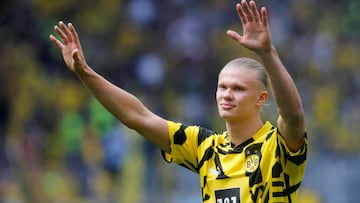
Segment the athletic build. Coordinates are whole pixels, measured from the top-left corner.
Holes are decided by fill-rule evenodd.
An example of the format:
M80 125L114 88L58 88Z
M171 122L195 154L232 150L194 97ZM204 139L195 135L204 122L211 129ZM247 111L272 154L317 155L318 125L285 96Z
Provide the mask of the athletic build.
M219 203L232 202L294 202L304 173L307 140L306 136L303 110L300 97L293 81L280 59L272 43L268 20L267 10L263 6L259 11L254 1L243 0L235 6L243 27L243 35L228 29L227 34L238 43L257 54L262 63L246 58L237 59L226 64L219 74L216 97L219 114L224 120L226 125L226 130L220 134L198 126L185 126L180 123L169 121L153 113L140 102L135 96L111 83L95 72L86 62L77 33L71 23L66 25L60 21L59 26L55 26L55 31L59 34L61 41L51 35L50 40L58 46L69 69L75 73L83 83L102 104L120 121L128 127L133 129L159 147L163 152L165 159L182 165L192 170L200 175L203 202ZM268 77L271 90L278 109L279 115L275 126L267 122L263 122L260 116L260 110L268 98L267 81Z

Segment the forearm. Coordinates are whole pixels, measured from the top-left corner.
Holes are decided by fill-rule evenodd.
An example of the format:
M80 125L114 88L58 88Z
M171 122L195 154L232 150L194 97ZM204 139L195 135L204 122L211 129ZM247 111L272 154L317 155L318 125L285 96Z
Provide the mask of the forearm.
M110 112L121 122L128 127L135 130L165 151L170 152L167 122L166 120L154 114L141 103L135 96L111 83L98 74L88 66L85 60L77 33L71 23L66 26L63 22L59 22L61 29L56 26L55 30L59 35L61 37L62 41L51 35L49 39L60 48L62 52L64 60L69 69L74 72L88 89L106 109Z
M292 78L282 63L277 53L275 48L273 47L271 51L267 53L258 54L264 65L267 72L273 96L278 108L279 113L282 118L291 120L294 119L302 119L303 113L302 105L300 96L294 82Z
M121 122L128 127L136 131L143 136L166 152L170 152L167 122L162 118L152 113L149 109L145 107L141 101L132 94L114 85L105 79L90 68L86 67L80 72L76 72L76 73L83 83L104 107L110 112Z
M145 113L149 113L147 108L134 96L128 92L118 87L111 83L93 70L89 67L80 72L75 72L85 86L96 98L99 102L121 122L127 126L134 129L136 128L138 118Z

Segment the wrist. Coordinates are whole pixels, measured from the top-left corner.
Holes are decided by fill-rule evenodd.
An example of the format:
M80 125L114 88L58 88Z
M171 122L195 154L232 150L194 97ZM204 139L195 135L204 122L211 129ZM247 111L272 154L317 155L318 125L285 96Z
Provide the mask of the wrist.
M85 64L80 67L82 68L75 68L75 71L76 75L80 77L81 78L86 77L92 75L94 71L93 70L91 67L86 64Z
M277 53L276 49L272 44L271 47L269 49L261 50L255 53L260 57L260 58L265 59L272 56L277 55Z

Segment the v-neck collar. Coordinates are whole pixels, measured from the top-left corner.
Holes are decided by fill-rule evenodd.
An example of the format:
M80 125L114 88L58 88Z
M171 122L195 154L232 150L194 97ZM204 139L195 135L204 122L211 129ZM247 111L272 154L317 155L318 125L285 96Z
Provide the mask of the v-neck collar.
M230 139L230 138L226 131L226 134L227 138L228 138L232 148L235 150L233 151L239 151L237 150L241 149L241 152L244 147L257 140L263 135L264 135L264 133L269 131L273 126L272 125L269 121L266 121L262 127L250 138L247 140L243 142L238 145L233 144Z

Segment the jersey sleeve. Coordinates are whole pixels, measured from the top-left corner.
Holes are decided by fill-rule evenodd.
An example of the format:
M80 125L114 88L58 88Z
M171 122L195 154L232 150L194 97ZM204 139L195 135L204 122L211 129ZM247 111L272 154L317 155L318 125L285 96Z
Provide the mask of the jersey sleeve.
M298 183L299 185L302 180L304 173L306 164L307 152L308 139L306 133L305 136L304 146L297 151L295 152L292 151L288 148L284 139L281 135L278 134L278 148L276 154L277 154L281 157L283 157L281 160L284 172L284 174L289 176L293 183L293 184Z
M168 120L168 124L170 143L170 148L171 152L169 153L162 151L163 158L168 162L176 163L198 174L198 160L197 155L199 127L197 126L187 126L180 123L176 123Z
M294 163L299 165L304 162L306 161L307 148L308 140L306 133L303 146L298 151L294 152L290 150L287 146L285 139L280 135L282 134L278 134L278 144L285 155L286 155L285 158L290 161L294 162Z

